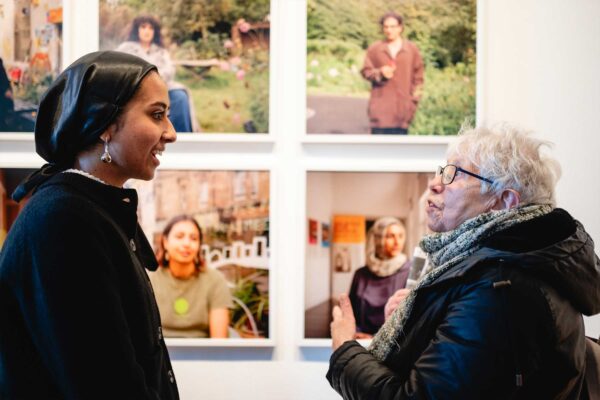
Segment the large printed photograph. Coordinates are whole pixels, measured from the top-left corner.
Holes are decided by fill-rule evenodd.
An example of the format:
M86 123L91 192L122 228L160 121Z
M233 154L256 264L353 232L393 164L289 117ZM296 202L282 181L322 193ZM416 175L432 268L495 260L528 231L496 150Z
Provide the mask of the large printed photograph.
M62 69L62 56L63 4L62 0L0 0L0 132L33 132L37 110L41 97Z
M158 270L149 274L160 311L164 336L182 338L269 338L269 256L270 252L269 239L270 184L268 171L187 171L159 170L153 181L128 181L126 186L137 189L139 199L138 214L141 227L152 245L159 265ZM28 169L6 169L0 169L0 251L8 231L27 201L15 202L9 197L17 185L33 171Z
M369 338L383 325L385 302L395 291L410 286L420 272L424 259L417 244L427 232L424 200L431 173L346 172L322 172L312 171L307 173L307 229L305 277L304 338L330 338L331 312L341 293L349 293L357 325L356 339Z
M170 118L177 132L190 133L269 133L269 58L270 36L270 0L146 0L100 0L100 50L117 50L137 55L157 65L159 72L168 85L171 104Z
M476 66L476 0L308 0L307 43L307 134L455 135L465 119L475 120Z

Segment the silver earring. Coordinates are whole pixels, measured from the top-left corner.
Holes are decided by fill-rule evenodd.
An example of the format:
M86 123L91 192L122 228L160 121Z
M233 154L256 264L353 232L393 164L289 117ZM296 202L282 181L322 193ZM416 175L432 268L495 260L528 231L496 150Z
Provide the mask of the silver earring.
M107 164L112 162L112 158L109 152L108 147L108 139L104 139L104 151L101 156L100 159L102 162L107 163Z

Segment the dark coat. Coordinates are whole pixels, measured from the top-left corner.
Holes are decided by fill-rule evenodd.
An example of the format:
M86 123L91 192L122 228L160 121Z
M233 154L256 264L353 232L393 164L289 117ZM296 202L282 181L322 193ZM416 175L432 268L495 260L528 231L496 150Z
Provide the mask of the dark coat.
M594 252L593 242L579 223L575 221L563 210L557 209L551 213L500 232L487 241L482 249L426 286L420 288L412 312L405 325L405 335L398 339L398 349L383 364L355 341L346 342L332 354L327 377L332 386L347 399L579 399L585 367L585 334L582 314L591 315L600 312L600 261ZM518 375L522 376L522 387L516 384Z
M15 222L9 233L0 256L0 399L179 399L177 387L162 334L158 309L144 268L156 269L157 264L149 244L137 222L137 195L135 190L112 187L74 173L60 173L39 187Z

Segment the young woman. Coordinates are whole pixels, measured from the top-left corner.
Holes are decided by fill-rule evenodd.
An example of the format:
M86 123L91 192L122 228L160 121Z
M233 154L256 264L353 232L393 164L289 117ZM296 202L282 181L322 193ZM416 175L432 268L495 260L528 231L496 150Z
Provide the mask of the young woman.
M162 268L150 274L163 322L164 334L169 337L194 337L227 338L229 323L229 308L232 302L230 292L225 279L219 271L206 268L200 252L202 241L202 231L195 219L189 216L182 215L174 218L164 228L157 253L157 259Z
M167 116L169 105L167 87L152 64L132 55L109 51L88 54L73 63L52 84L40 103L35 130L36 152L49 162L18 187L12 197L18 201L33 190L33 195L13 225L4 244L0 260L0 398L48 398L81 399L88 398L179 399L178 390L163 337L158 310L145 270L158 268L151 248L137 222L137 192L122 186L130 178L151 180L167 143L175 142L176 134Z

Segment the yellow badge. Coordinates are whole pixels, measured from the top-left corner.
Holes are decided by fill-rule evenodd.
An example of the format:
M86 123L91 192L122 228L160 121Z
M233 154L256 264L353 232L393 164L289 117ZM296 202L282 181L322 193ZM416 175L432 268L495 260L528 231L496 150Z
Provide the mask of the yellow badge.
M177 298L174 303L174 309L177 315L186 315L189 310L189 302L184 298Z

